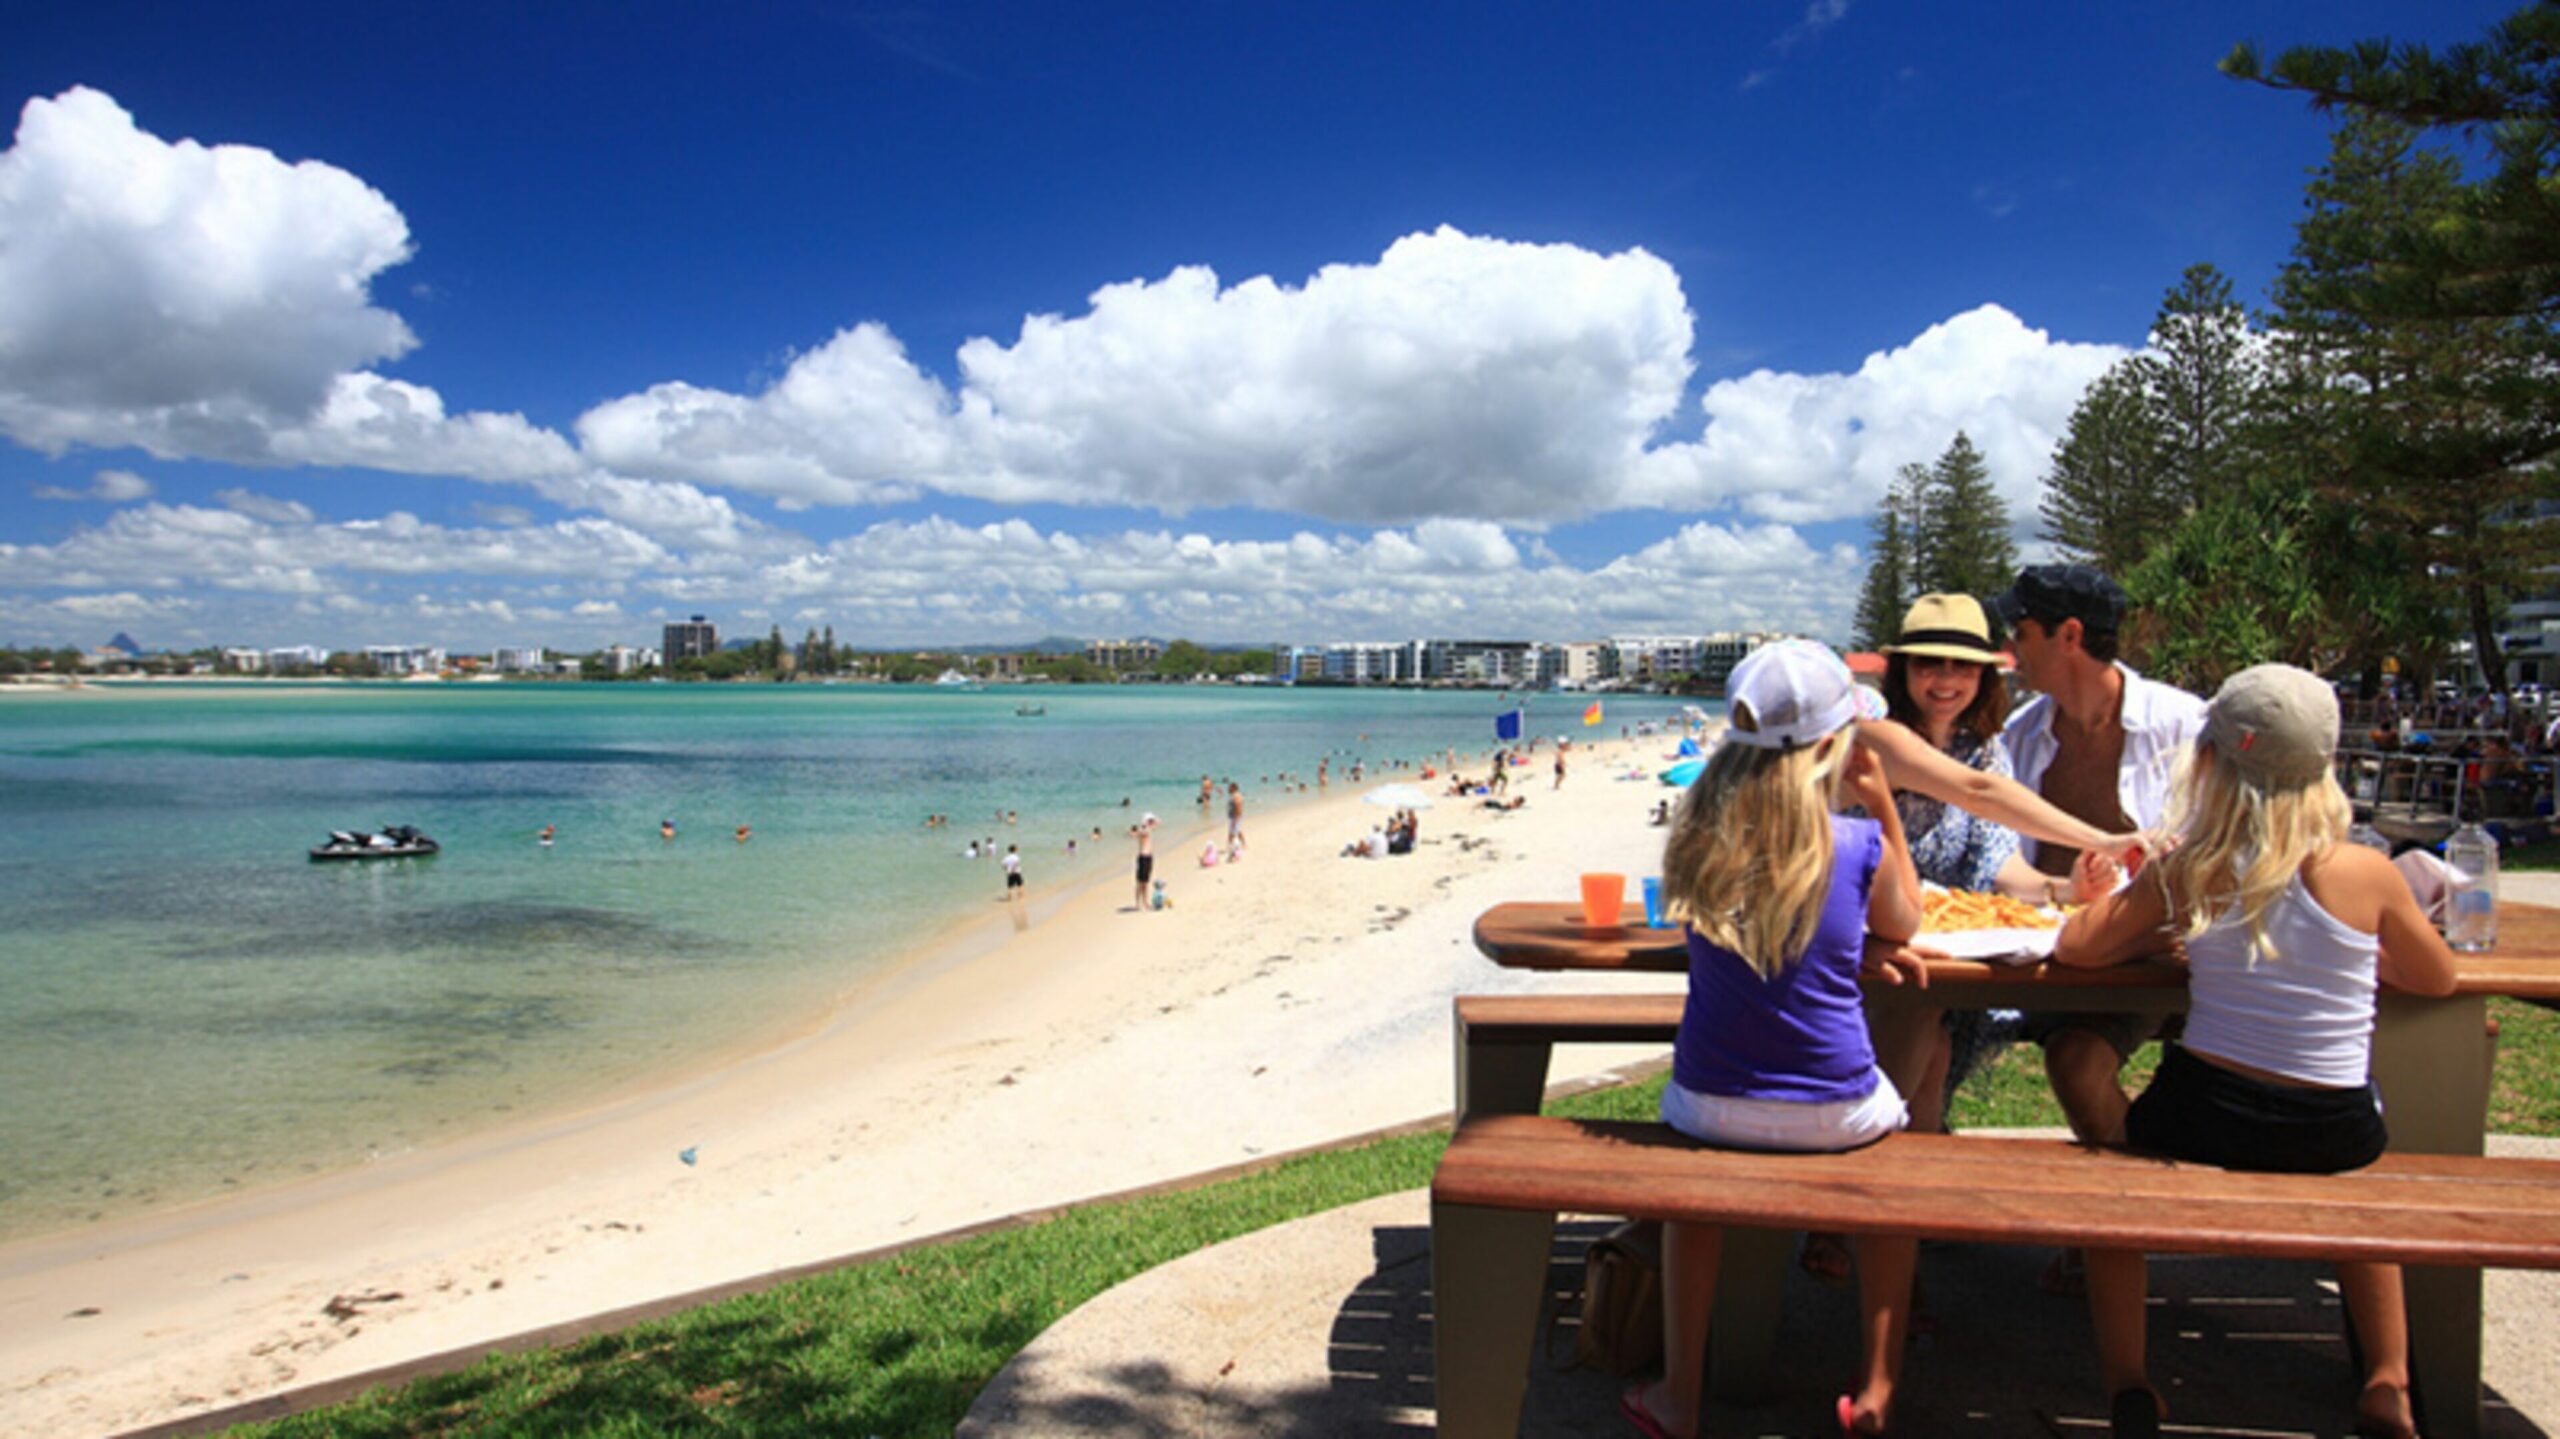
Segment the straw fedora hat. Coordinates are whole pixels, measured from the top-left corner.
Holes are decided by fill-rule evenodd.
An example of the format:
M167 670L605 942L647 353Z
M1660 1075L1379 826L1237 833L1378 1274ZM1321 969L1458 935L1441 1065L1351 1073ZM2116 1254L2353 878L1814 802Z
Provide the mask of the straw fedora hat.
M1885 654L1942 657L1996 666L2005 663L2005 657L1992 646L1987 615L1978 600L1965 594L1929 594L1917 599L1905 616L1898 642L1881 647Z

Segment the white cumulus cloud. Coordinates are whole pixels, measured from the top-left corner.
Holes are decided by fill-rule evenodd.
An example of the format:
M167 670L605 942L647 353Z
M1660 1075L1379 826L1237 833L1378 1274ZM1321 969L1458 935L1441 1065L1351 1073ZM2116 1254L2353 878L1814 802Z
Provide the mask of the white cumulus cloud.
M1798 524L1870 513L1901 465L1933 461L1962 429L1981 453L2013 515L2033 514L2039 479L2088 384L2130 352L2118 346L2059 342L1997 305L1984 305L1932 327L1903 347L1871 354L1854 373L1799 374L1765 370L1710 385L1700 401L1708 426L1698 442L1662 446L1646 455L1623 500L1693 511L1736 506L1761 517Z
M1260 277L1227 288L1204 266L1098 289L1081 316L1032 315L1011 345L982 337L961 346L956 395L917 369L883 327L866 323L796 360L777 383L752 397L673 382L592 408L576 425L587 456L618 473L742 489L794 501L867 504L924 489L994 501L1138 506L1176 515L1203 507L1245 506L1363 524L1449 517L1542 522L1604 508L1655 427L1674 413L1689 373L1692 321L1672 268L1640 249L1614 254L1469 236L1447 228L1398 240L1373 264L1330 265L1297 287Z
M0 428L21 442L56 454L74 444L139 447L161 456L259 457L267 431L316 410L338 374L405 353L416 341L402 319L369 303L370 280L411 253L408 226L386 198L347 172L315 161L291 164L255 147L161 141L103 92L77 88L24 106L13 146L0 157Z
M150 497L156 490L149 480L129 470L103 469L97 471L88 487L79 490L56 486L38 486L33 492L38 499L57 501L98 501L121 503Z

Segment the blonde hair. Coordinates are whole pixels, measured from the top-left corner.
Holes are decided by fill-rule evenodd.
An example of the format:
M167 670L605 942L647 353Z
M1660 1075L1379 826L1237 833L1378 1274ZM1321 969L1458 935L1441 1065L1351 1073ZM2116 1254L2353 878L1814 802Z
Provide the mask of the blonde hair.
M2233 908L2249 929L2251 959L2271 955L2264 933L2264 913L2285 892L2305 863L2342 840L2352 821L2352 806L2330 770L2300 784L2271 786L2251 780L2236 766L2214 757L2209 743L2199 740L2182 760L2166 824L2180 843L2154 866L2167 893L2171 932L2192 941Z
M1709 942L1734 953L1764 978L1773 977L1804 952L1818 927L1831 883L1834 846L1831 825L1833 793L1854 741L1845 729L1807 747L1777 751L1728 742L1719 747L1676 811L1663 859L1665 913L1673 923L1687 923Z

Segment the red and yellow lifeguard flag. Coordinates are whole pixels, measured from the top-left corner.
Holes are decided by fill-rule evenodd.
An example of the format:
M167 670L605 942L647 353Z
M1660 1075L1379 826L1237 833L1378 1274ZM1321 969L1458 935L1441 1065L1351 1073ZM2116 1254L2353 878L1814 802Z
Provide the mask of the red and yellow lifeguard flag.
M1603 702L1595 701L1587 707L1582 716L1582 724L1586 727L1599 726L1603 721Z

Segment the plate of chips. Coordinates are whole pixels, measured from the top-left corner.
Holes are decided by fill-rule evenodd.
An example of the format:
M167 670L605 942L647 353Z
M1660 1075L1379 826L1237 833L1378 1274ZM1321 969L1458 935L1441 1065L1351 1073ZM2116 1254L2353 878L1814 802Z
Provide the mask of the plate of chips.
M1916 942L1957 957L2020 965L2036 963L2051 956L2064 916L2056 909L2035 906L2005 895L1948 889L1924 885L1924 924Z

